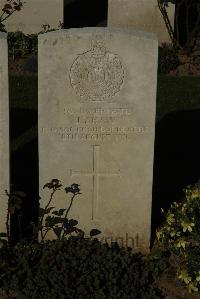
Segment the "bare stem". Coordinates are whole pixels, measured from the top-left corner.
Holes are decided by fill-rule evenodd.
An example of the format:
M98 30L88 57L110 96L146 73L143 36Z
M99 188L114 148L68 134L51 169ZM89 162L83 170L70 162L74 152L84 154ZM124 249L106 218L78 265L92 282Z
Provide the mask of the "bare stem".
M5 192L8 197L8 207L7 211L6 224L7 235L8 241L8 246L10 246L10 232L9 221L10 217L9 208L9 201L10 197L7 190L5 190Z
M54 194L55 193L57 189L53 189L53 190L50 197L49 201L46 206L44 210L46 210L51 202L53 198ZM38 225L40 228L40 225L42 225L44 217L44 214L41 218L41 220L40 220ZM43 241L44 239L43 232L42 231L42 227L41 230L41 237Z
M74 198L75 198L76 194L72 194L74 195L72 196L70 204L65 214L64 220L66 220L69 212L72 206ZM64 228L64 221L62 225L62 231ZM63 239L65 235L65 233L64 231L62 238Z
M3 22L13 14L16 10L13 10L11 13L7 14L7 16L5 18L0 21Z
M42 241L43 241L45 237L47 234L51 229L47 228L45 233L44 234Z

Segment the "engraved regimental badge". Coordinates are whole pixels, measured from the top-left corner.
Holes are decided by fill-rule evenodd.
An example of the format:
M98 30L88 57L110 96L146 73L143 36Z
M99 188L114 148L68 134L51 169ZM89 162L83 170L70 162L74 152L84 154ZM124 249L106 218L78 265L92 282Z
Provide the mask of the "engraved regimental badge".
M70 74L70 80L72 86L80 97L94 101L100 101L104 100L109 99L116 95L120 90L124 80L124 70L121 58L117 55L112 53L107 50L101 41L93 40L91 49L85 53L81 54L76 58L71 67Z

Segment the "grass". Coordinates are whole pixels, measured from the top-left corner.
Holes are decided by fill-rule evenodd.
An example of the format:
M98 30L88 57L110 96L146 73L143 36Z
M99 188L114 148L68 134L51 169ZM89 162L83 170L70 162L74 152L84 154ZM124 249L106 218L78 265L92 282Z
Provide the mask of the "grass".
M194 77L189 76L181 77L176 77L165 75L158 75L157 92L157 121L161 118L166 114L170 112L177 111L197 109L200 109L200 76ZM10 86L10 105L12 109L24 109L37 110L37 87L38 89L37 80L37 75L26 77L28 76L10 76L9 80Z
M176 77L164 75L158 75L157 92L157 120L161 119L164 115L170 112L187 110L200 109L200 76L194 77L190 76L180 77Z

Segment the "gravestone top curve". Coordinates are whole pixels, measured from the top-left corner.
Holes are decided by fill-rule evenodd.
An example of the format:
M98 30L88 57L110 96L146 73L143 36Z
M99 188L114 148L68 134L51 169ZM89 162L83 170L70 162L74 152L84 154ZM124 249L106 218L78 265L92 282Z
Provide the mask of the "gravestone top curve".
M97 27L86 27L82 28L74 28L57 30L45 33L42 33L38 35L38 39L41 40L47 37L59 37L59 35L66 34L74 36L74 35L79 34L90 34L101 33L105 32L106 33L110 33L122 35L128 34L130 37L135 38L149 39L153 39L157 41L157 35L153 33L140 30L136 30L127 28L113 27L101 27L103 28Z

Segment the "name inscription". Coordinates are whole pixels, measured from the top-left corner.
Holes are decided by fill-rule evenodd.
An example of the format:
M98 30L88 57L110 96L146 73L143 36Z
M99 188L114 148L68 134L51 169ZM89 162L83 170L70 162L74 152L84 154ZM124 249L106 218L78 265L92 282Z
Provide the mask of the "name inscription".
M133 115L133 108L84 108L74 109L67 106L64 110L64 114L67 118L67 122L66 126L64 125L52 127L42 127L42 133L49 136L57 136L60 140L65 141L81 141L85 142L90 141L96 141L100 143L105 141L124 142L134 138L138 135L147 133L150 129L146 126L132 126L134 118Z

